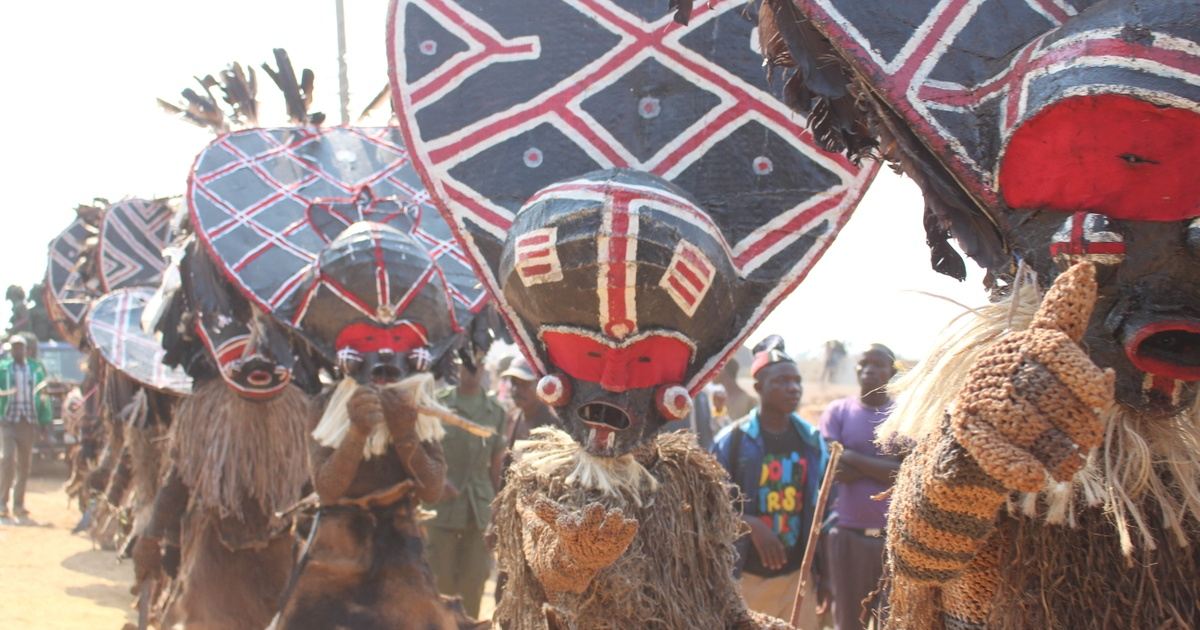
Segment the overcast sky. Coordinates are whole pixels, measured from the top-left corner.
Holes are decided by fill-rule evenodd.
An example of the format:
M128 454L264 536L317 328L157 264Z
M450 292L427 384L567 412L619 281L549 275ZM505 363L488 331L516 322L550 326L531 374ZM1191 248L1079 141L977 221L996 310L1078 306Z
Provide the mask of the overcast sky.
M155 105L156 96L173 100L180 89L193 85L192 76L214 73L233 60L256 66L270 59L272 47L287 48L296 67L311 67L317 75L315 108L338 120L334 0L208 0L188 3L164 0L71 1L9 3L0 24L0 114L5 135L0 147L0 187L6 224L0 231L0 289L14 283L27 287L44 274L47 242L70 222L75 205L97 197L181 195L194 156L212 139L209 133L171 118ZM984 301L980 271L972 266L970 279L961 284L930 271L921 223L922 199L912 182L883 169L852 219L801 287L784 302L751 339L778 331L796 353L818 348L825 339L844 339L859 347L879 340L909 358L920 358L933 337L961 308L917 293L930 292L972 305ZM359 111L386 84L385 0L346 0L351 111ZM282 106L268 77L259 73L262 124L283 124ZM0 321L8 322L8 303L0 305Z

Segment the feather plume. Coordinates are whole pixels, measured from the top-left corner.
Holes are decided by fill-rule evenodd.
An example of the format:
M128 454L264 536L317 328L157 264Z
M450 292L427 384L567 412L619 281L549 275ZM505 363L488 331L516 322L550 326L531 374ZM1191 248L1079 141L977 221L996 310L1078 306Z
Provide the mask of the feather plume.
M314 75L311 70L303 69L299 80L286 50L277 48L273 50L277 68L272 68L266 63L261 65L283 94L289 119L293 125L319 124L325 117L320 114L309 114L308 109L312 101L314 82Z
M158 105L167 113L220 135L235 129L259 126L258 80L253 67L234 62L218 73L195 78L198 88L186 88L180 92L183 101L174 103L157 98ZM314 75L311 70L303 70L298 80L286 51L276 48L274 55L278 69L273 69L267 64L261 65L283 93L288 117L291 123L297 125L320 124L324 117L320 114L308 112L313 96Z
M386 102L390 104L391 89L389 84L385 84L383 88L367 105L358 116L358 121L361 122L370 115L378 108Z

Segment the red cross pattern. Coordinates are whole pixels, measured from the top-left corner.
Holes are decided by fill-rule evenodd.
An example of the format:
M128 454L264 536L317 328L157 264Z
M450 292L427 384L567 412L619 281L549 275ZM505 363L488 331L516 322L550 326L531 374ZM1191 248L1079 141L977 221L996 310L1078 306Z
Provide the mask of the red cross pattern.
M1123 236L1115 230L1106 216L1094 213L1076 212L1068 216L1063 225L1053 236L1049 245L1049 252L1054 259L1069 265L1082 260L1088 260L1097 264L1112 265L1122 262L1127 251Z
M543 372L535 331L524 329L503 297L497 276L499 261L489 258L509 236L516 214L548 193L569 200L609 201L597 239L599 333L615 341L639 334L637 295L628 276L636 267L640 215L647 210L675 213L714 235L737 274L744 279L757 272L774 287L752 311L745 331L729 331L735 345L800 282L846 222L879 166L872 162L860 168L842 156L821 151L806 128L807 122L773 94L759 63L752 11L743 0L710 0L698 4L687 26L674 22L669 11L638 11L627 0L565 0L508 4L505 11L454 0L393 0L389 17L388 44L393 100L414 166L530 360ZM526 285L558 281L551 236L531 233L511 236L540 239L519 250L515 268ZM585 179L587 171L622 167L650 173L683 187L694 199L677 198L662 189ZM666 281L684 312L698 304L706 283L700 267L690 260L673 266ZM717 164L736 172L736 181L713 193L692 180ZM553 137L554 146L512 141L544 129ZM466 110L480 85L496 85L490 101ZM563 52L565 33L588 34L571 56ZM706 360L692 382L700 382L725 352ZM602 104L608 98L621 103L620 113ZM565 154L587 156L568 163Z
M649 23L629 13L610 0L568 0L564 2L620 41L568 78L510 108L440 137L419 137L417 117L453 89L495 65L537 58L541 48L536 35L505 39L486 21L451 0L396 0L389 23L389 53L393 62L393 91L414 162L439 204L456 214L467 215L500 239L511 224L513 214L450 173L456 165L536 125L547 122L560 129L602 168L631 167L671 179L712 149L713 145L751 120L765 125L839 178L839 185L794 207L779 208L780 224L751 235L735 247L751 251L762 238L781 238L780 232L797 233L828 218L830 209L845 214L854 206L876 170L874 166L860 170L841 156L821 152L805 128L805 120L786 108L776 97L681 43L689 33L706 28L723 15L746 9L742 0L714 0L698 5L688 25L676 24L667 12ZM720 103L680 137L646 160L639 159L580 106L584 99L616 81L645 59L656 59L720 99ZM409 84L405 79L403 16L413 7L422 10L466 44L467 50L446 60L442 66ZM658 116L659 102L644 98L638 104L643 117ZM542 161L542 154L523 154L526 164ZM770 173L769 161L752 165L757 172ZM827 212L809 212L818 205Z
M410 235L423 245L436 263L434 273L442 274L456 306L471 314L482 309L487 295L477 287L468 262L436 212L427 213L429 198L412 167L397 128L326 128L242 129L218 138L198 156L189 181L188 206L200 240L228 278L251 302L272 313L295 293L329 237L315 229L313 212L323 212L327 219L345 222L363 219L388 223L404 214Z

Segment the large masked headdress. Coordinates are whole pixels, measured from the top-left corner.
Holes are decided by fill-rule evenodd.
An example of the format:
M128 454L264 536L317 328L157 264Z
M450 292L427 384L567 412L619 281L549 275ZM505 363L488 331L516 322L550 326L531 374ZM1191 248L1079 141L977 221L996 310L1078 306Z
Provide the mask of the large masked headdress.
M171 240L177 206L166 199L149 200L132 198L104 206L84 206L70 228L52 242L47 288L56 322L66 337L79 344L85 334L89 346L97 351L107 364L145 387L175 394L187 394L192 383L185 373L162 364L163 350L156 336L141 327L142 312L162 278L166 263L162 250ZM64 265L73 251L77 259L70 269ZM81 242L80 236L95 234Z
M539 395L557 408L567 430L593 454L623 455L653 434L666 421L687 416L692 396L763 318L801 279L842 227L874 172L818 149L803 123L770 95L752 39L753 19L742 2L712 2L697 10L689 27L673 23L658 10L630 9L627 3L603 1L579 7L553 1L471 7L415 1L393 1L389 38L394 101L418 170L478 270L527 357L540 373Z
M769 0L763 27L770 62L794 67L792 104L802 111L833 111L826 125L849 151L881 139L880 147L920 184L926 197L926 224L937 270L961 277L962 262L945 243L953 235L965 252L989 270L993 286L1005 291L1022 267L1036 271L1043 287L1070 262L1086 259L1099 265L1101 292L1087 341L1092 359L1118 370L1117 396L1126 405L1171 414L1192 403L1200 376L1200 290L1194 266L1200 251L1200 181L1193 166L1200 157L1200 3L1174 0L1108 0L864 3L851 0ZM855 99L865 107L838 107Z
M68 227L50 242L44 297L59 334L78 346L84 335L83 325L92 302L109 291L132 287L153 287L159 283L166 262L161 253L171 237L171 222L175 212L168 200L131 198L110 204L102 199L77 208L77 216Z
M484 293L450 237L448 227L425 204L427 196L413 172L396 129L302 128L240 130L220 137L199 155L190 182L189 204L198 239L227 280L259 308L295 330L329 365L340 364L361 381L381 375L392 379L436 362L485 303Z

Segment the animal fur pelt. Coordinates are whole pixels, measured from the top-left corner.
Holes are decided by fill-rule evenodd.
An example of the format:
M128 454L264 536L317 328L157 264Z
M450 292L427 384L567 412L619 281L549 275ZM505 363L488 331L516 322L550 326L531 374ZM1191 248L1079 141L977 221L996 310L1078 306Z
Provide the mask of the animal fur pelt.
M210 512L193 510L185 521L181 567L179 573L183 587L168 616L179 621L182 627L221 630L266 627L278 608L279 600L294 564L294 538L287 530L272 536L260 547L252 549L230 549L224 542L219 525Z
M321 446L335 448L340 445L351 427L347 404L359 386L355 379L345 378L334 389L323 414L312 434L313 439ZM410 394L416 406L447 411L437 401L433 390L434 380L430 373L418 373L386 387L400 389ZM419 439L425 442L440 442L446 432L437 416L419 413L415 431ZM369 459L384 454L390 441L390 436L385 423L376 426L364 444L364 457Z
M734 578L734 540L742 534L742 523L733 510L726 472L685 433L665 433L637 452L637 466L627 463L601 467L575 454L582 449L562 430L543 427L519 448L504 489L495 499L493 509L499 568L509 576L505 593L497 608L496 621L514 630L540 630L548 628L711 628L756 627L763 622L747 611ZM520 515L522 504L529 505L543 498L577 512L594 503L620 510L637 521L637 535L614 564L600 570L582 592L548 595L528 563L526 554L533 553ZM619 474L632 475L624 479L611 478Z
M190 503L198 508L215 510L221 517L240 516L246 499L256 503L264 514L272 514L293 504L300 498L301 489L308 479L306 426L308 415L308 399L297 387L289 386L275 398L265 401L250 401L240 397L219 379L213 379L199 388L181 404L173 425L171 452L183 481L190 490Z
M164 470L164 460L163 455L166 445L166 434L163 426L156 424L143 428L132 427L127 433L127 443L132 464L135 496L132 505L137 520L143 522L149 514L143 514L151 508Z

